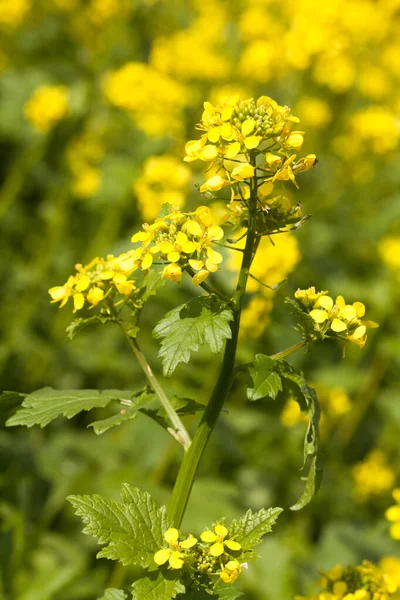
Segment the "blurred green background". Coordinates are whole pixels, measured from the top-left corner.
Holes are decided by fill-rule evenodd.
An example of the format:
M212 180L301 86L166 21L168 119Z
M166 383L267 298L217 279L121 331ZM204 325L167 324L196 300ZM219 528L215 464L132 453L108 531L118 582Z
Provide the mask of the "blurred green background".
M261 550L262 559L239 578L247 600L291 599L296 593L311 593L320 569L343 563L400 555L399 543L391 539L384 512L393 502L390 491L400 483L399 289L400 273L400 177L398 143L400 134L400 0L332 0L325 2L278 0L0 0L0 277L0 388L28 392L47 385L59 388L135 388L145 383L124 342L112 327L87 329L72 342L64 335L72 313L49 303L47 288L64 283L76 263L87 263L95 256L122 252L143 220L153 219L164 201L193 207L203 202L194 185L205 180L200 167L182 163L185 141L195 138L194 124L199 120L203 101L238 93L244 97L267 95L292 108L306 134L303 152L318 154L319 167L300 179L301 190L287 189L313 218L294 236L281 236L274 248L268 241L263 246L259 272L270 285L289 275L289 282L272 297L254 288L244 315L240 359L248 362L256 352L275 353L298 340L283 299L299 287L315 286L366 304L367 317L380 323L363 349L347 348L344 360L338 343L328 343L290 358L318 389L323 410L322 427L325 480L314 502L298 514L286 510ZM0 598L6 600L93 600L107 587L128 585L135 573L104 560L95 561L95 541L81 534L81 524L65 501L67 494L98 493L117 497L121 480L151 492L159 503L167 502L182 454L170 437L144 418L98 436L86 428L94 417L83 414L70 421L59 419L44 430L15 428L0 430ZM184 523L185 530L197 533L217 517L231 518L250 508L273 505L289 508L301 491L299 472L304 422L294 406L262 402L245 404L244 382L238 382L206 453ZM204 350L167 382L168 391L205 401L217 375L218 363ZM151 329L166 311L192 297L191 281L180 286L169 282L145 310L141 342L154 368L158 371L157 345L151 338ZM234 276L226 271L223 283L230 290Z

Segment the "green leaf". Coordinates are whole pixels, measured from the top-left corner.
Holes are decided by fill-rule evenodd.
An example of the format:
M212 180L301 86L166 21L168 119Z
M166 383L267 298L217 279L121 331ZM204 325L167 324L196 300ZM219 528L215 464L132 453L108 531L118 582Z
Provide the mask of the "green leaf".
M247 398L252 401L268 397L275 399L279 391L283 391L281 377L274 371L275 367L275 361L269 357L263 354L256 354L253 365L255 366L249 368L249 372L253 385L247 387Z
M184 416L205 410L205 405L201 404L194 400L189 398L180 398L174 395L171 399L171 404L179 416ZM160 425L166 430L170 429L170 424L167 418L165 410L161 407L157 409L140 408L140 411L152 419Z
M173 212L173 208L171 204L168 202L164 202L166 203L163 203L158 214L158 217L162 218L165 217Z
M308 313L304 311L299 303L295 299L291 298L285 298L285 303L289 305L291 313L296 321L296 325L295 330L299 332L302 337L304 341L308 342L317 339L321 337L319 333L315 329L315 323Z
M23 401L26 396L26 394L16 392L12 391L5 391L0 393L0 412L6 412L15 408L21 405Z
M179 594L185 593L185 586L176 579L174 579L174 574L167 571L165 572L157 571L150 572L140 579L134 582L132 586L132 596L133 600L170 600L174 598Z
M172 310L158 323L153 332L154 339L162 339L159 355L163 360L163 370L164 376L170 376L180 363L189 363L192 351L198 351L200 346L208 344L213 354L221 351L226 340L231 338L232 333L229 323L233 318L233 312L213 296L195 298L187 303Z
M28 427L39 424L42 428L61 415L69 419L73 417L83 410L87 411L97 407L101 408L106 406L112 401L131 400L135 393L131 391L121 390L56 390L49 387L45 387L26 396L20 409L7 421L6 426L26 425Z
M104 314L99 314L86 318L79 318L75 319L67 326L66 331L68 338L72 340L78 333L87 327L92 325L99 324L99 323L104 324L110 321L114 321L114 318L108 315Z
M100 544L107 544L96 556L121 561L123 565L136 564L146 568L154 565L154 553L164 545L163 533L171 526L167 518L165 507L158 509L150 495L123 483L121 495L124 503L98 495L70 496L66 499L74 506L76 515L81 516L86 526L83 530L84 533L94 536Z
M136 417L143 407L155 400L155 394L147 386L145 389L135 394L131 400L133 404L132 406L125 406L119 410L119 412L107 418L90 423L87 427L92 427L97 435L102 434L111 428L120 425L126 421L136 418Z
M232 538L236 541L240 542L244 551L251 550L262 541L262 537L267 533L271 532L272 528L283 509L278 507L267 509L262 509L254 513L249 509L244 516L239 519L232 522L229 528L229 538Z
M193 590L189 590L182 599L184 598L188 600L235 600L244 594L231 585L221 583L221 585L217 585L212 594L208 593L205 589ZM182 598L179 595L179 600Z
M308 415L308 423L304 443L304 452L302 470L308 464L310 465L304 490L300 498L291 508L291 510L299 510L309 503L312 498L318 491L322 478L322 471L320 467L319 428L319 420L320 414L319 405L315 390L307 384L304 374L300 371L296 371L290 364L283 360L277 362L277 369L282 378L285 396L293 398L298 402L301 410Z
M108 588L107 590L106 588L104 595L100 598L97 599L99 600L127 600L128 597L124 591L113 588Z

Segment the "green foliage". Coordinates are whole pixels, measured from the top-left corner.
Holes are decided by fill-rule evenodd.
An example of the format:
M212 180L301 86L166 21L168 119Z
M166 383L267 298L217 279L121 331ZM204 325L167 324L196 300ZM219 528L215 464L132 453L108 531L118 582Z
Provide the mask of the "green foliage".
M303 340L308 343L316 339L320 339L321 335L315 330L315 324L312 318L309 314L304 311L296 300L292 298L285 298L285 303L289 305L291 314L292 314L296 322L295 330L299 332Z
M185 592L185 587L178 580L174 578L174 574L170 572L153 571L148 573L143 577L132 584L132 596L133 600L170 600L176 597L177 595Z
M114 320L113 317L106 314L99 313L90 317L84 318L78 317L80 318L75 319L67 326L66 331L67 335L70 340L73 340L76 335L84 329L92 325L101 324L105 324Z
M127 600L128 597L124 591L113 588L108 588L105 592L103 596L100 598L97 599L99 600Z
M217 353L221 351L226 340L231 338L231 331L229 323L233 318L232 311L217 298L213 296L196 298L170 311L156 326L153 333L153 338L162 340L159 355L162 359L164 376L170 376L181 362L188 363L192 352L198 351L200 346L207 344L213 353Z
M252 550L262 541L262 537L271 531L283 509L278 507L267 509L262 509L255 513L250 509L239 519L232 522L229 528L229 537L234 539L240 543L244 551Z
M150 402L154 399L154 395L148 392L147 388L138 392L123 390L57 390L47 387L26 396L21 407L7 422L8 426L24 425L28 427L39 424L42 428L61 415L70 419L82 411L88 411L94 408L104 408L111 402L124 402L128 404L129 408L123 412L101 421L97 421L91 424L97 433L102 433L110 428L136 416L139 407ZM130 402L135 406L129 406Z
M235 600L244 594L236 588L230 585L225 584L221 584L216 586L212 594L207 591L203 590L188 590L185 596L179 597L178 598L183 600L185 598L188 600Z
M99 495L69 496L68 500L74 506L76 514L81 517L85 525L83 532L96 538L100 544L107 544L97 555L100 558L106 558L120 561L124 565L135 564L147 567L154 565L153 557L155 552L163 545L163 532L167 530L169 526L165 507L158 509L150 495L123 483L121 493L122 503Z
M247 387L247 398L253 401L268 397L275 399L279 391L282 391L282 385L281 378L275 370L275 361L263 354L256 354L254 361L254 366L249 368L249 372L253 385Z

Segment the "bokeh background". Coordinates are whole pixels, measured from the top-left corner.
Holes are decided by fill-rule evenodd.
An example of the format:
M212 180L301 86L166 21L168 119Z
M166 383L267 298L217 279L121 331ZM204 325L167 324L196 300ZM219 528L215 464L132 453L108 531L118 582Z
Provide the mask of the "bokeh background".
M400 177L398 143L400 134L400 0L255 0L0 0L0 278L0 388L29 392L46 385L61 388L137 388L145 383L122 340L112 326L83 331L72 343L64 334L72 313L49 303L47 288L64 283L76 262L85 264L95 256L123 252L140 223L155 217L163 201L194 207L203 201L194 186L204 180L200 165L182 163L185 141L195 138L194 125L201 115L203 101L238 93L244 97L267 95L292 108L306 134L303 151L318 154L319 166L299 179L300 191L287 187L313 218L296 233L262 244L257 272L270 285L288 276L288 283L273 295L253 286L243 321L240 357L246 363L256 352L275 353L298 340L283 300L298 288L312 285L366 304L368 317L380 323L363 349L346 348L330 342L291 358L317 388L322 406L322 436L325 479L317 498L299 514L287 510L302 490L299 476L304 419L292 403L244 402L244 382L238 383L206 453L183 526L194 533L217 518L238 516L248 508L277 505L287 508L261 550L262 559L240 577L246 600L285 600L313 592L318 570L365 559L400 558L400 543L392 539L385 511L393 502L390 491L400 484L399 288L400 274ZM128 585L136 573L105 560L95 561L96 543L80 533L81 525L64 499L70 493L99 493L117 497L121 480L150 491L160 503L166 502L182 455L170 437L144 418L97 436L87 426L94 416L84 414L70 421L58 420L45 429L1 429L0 504L0 598L7 600L93 600L108 586ZM216 377L218 363L204 350L167 382L167 390L205 402ZM160 369L151 329L166 311L192 297L191 281L178 286L170 281L145 310L141 342L155 370ZM230 290L234 277L227 270L222 283Z

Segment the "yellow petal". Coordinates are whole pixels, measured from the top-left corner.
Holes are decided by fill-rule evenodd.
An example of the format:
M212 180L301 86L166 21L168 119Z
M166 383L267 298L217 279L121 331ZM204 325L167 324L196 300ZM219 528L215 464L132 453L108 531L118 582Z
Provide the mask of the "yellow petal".
M329 296L321 296L318 300L318 305L320 306L328 311L330 311L332 308L334 303L332 298Z
M216 557L221 556L224 552L224 547L222 543L218 542L217 542L211 546L209 550L209 552L212 556Z
M231 144L229 144L226 148L225 153L225 157L228 158L232 158L236 157L239 152L240 152L241 146L239 142L235 142Z
M224 123L221 127L221 136L224 140L229 141L233 139L234 135L233 129L230 123Z
M223 260L223 256L218 252L209 247L208 249L207 247L207 255L208 257L212 262L216 264L220 264Z
M214 530L217 535L218 536L222 538L222 539L225 538L228 533L228 529L223 525L221 524L217 524L216 526L215 524Z
M151 266L153 262L153 257L150 253L146 253L145 257L143 259L142 264L141 266L142 270L146 270L151 267Z
M177 244L181 246L182 246L186 243L188 239L186 234L184 232L180 231L177 234L175 239ZM171 243L171 248L168 252L172 250L173 248Z
M189 265L195 270L200 270L203 268L204 264L205 263L201 260L190 259L189 261Z
M207 270L212 273L217 271L219 267L218 266L217 264L213 263L210 259L206 259L206 265L205 265Z
M100 275L100 279L103 280L108 280L113 278L115 274L114 271L110 270L105 270L107 271L103 271Z
M224 121L226 121L230 119L232 115L233 111L233 107L228 105L229 106L226 106L222 109L221 118Z
M180 253L176 251L171 251L173 252L168 253L167 257L168 261L172 262L173 263L178 262L180 258Z
M164 534L164 538L167 542L168 544L172 545L176 544L179 538L179 533L178 529L174 528L169 528Z
M164 241L159 244L159 249L163 254L167 254L173 250L174 248L174 247L172 243L167 241Z
M334 583L333 588L333 592L336 596L340 597L344 595L347 591L348 587L345 581L338 581Z
M238 570L240 570L240 565L238 561L236 560L231 560L227 562L224 568L229 571Z
M104 295L104 291L101 289L97 287L92 287L89 291L87 295L87 298L88 302L95 306L103 299Z
M165 266L162 272L162 277L170 280L176 282L180 282L182 277L182 271L181 267L180 267L174 263L172 263Z
M74 308L74 312L81 309L84 305L84 295L81 293L76 293L78 294L74 294L73 298Z
M196 544L198 540L194 536L190 535L189 534L188 538L180 543L180 547L186 549L191 548Z
M304 140L303 135L299 133L293 132L289 137L286 142L286 145L291 148L297 149L297 150L301 148Z
M57 302L63 299L67 294L67 292L64 286L57 286L49 289L48 292L52 298L53 302Z
M218 141L220 137L220 127L215 127L210 130L209 130L207 135L208 139L210 142L214 143L218 142Z
M345 307L341 308L340 313L342 317L349 321L350 321L356 318L357 318L357 313L355 308L351 305L345 305Z
M78 275L76 278L76 284L75 286L77 291L83 291L87 289L89 285L89 278L86 274L84 275Z
M140 241L145 241L149 237L149 233L144 231L139 231L141 232L138 232L132 236L131 241L132 242L134 243Z
M341 309L345 307L345 301L343 297L343 296L340 295L336 297L335 304Z
M326 311L321 309L314 309L309 313L313 320L317 323L322 323L326 321L328 317L328 315Z
M216 536L213 532L209 531L204 531L200 536L200 537L203 542L210 543L215 542L216 538Z
M252 119L246 119L242 124L241 128L243 136L248 136L254 129L256 124L254 120Z
M262 138L259 136L249 136L248 138L247 136L244 142L246 148L250 150L256 148L259 144Z
M365 314L365 307L363 303L359 302L354 302L353 305L354 309L355 308L358 319L359 318L363 317Z
M217 191L223 188L224 186L229 185L229 181L224 179L219 175L216 175L207 180L200 188L200 192L209 191Z
M238 179L241 180L249 178L252 178L254 175L254 167L248 163L244 163L240 165L239 165L233 169L231 174L234 179Z
M185 231L186 231L190 234L197 237L201 237L203 233L203 231L199 223L196 221L190 219L185 222L184 227Z
M198 155L201 160L208 161L215 159L218 154L218 149L216 146L212 145L207 145L202 148L202 149L198 154Z
M224 232L222 228L218 226L213 226L208 229L207 236L208 240L215 240L217 241L223 238L224 234Z
M199 245L194 242L190 241L187 241L182 247L182 251L187 254L191 254L196 251L196 250L198 246Z
M332 330L339 333L344 331L347 329L347 325L343 321L338 318L334 318L330 326Z
M158 551L157 551L154 556L154 560L156 564L161 566L167 562L172 552L170 549L162 549Z
M184 555L181 553L177 551L174 552L173 551L169 559L169 564L172 569L181 569L184 563L183 559Z
M196 285L198 285L204 281L206 280L209 275L209 271L204 269L205 270L201 270L196 274L192 277L192 282Z
M351 337L355 339L360 339L364 336L366 332L366 328L365 325L360 325L360 326L356 328Z
M234 551L237 551L241 549L241 544L233 540L227 540L223 543L230 549Z

